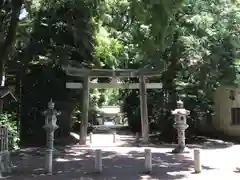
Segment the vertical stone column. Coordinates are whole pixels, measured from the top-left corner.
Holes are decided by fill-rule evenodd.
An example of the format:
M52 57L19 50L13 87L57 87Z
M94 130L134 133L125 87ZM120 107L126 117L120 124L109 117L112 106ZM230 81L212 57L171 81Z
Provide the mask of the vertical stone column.
M201 171L201 164L200 153L200 149L194 149L194 167L195 173L200 173Z
M147 94L145 78L143 75L140 75L139 79L140 83L139 82L140 98L141 115L141 122L142 132L143 142L146 143L149 141L148 132L149 134L149 128L148 117L147 100Z
M58 127L45 126L45 130L47 131L47 147L46 151L45 164L45 168L47 172L47 173L52 174L52 161L53 157L54 145L53 146L54 142L54 132Z
M185 129L180 127L179 126L177 130L178 140L178 146L184 148L185 148L186 144L185 143L185 138L186 140L185 135Z
M147 173L150 173L152 170L152 154L151 149L145 149L145 169Z
M113 143L116 143L116 132L113 132Z
M83 101L82 110L82 114L80 130L80 137L79 144L84 145L86 144L87 131L88 123L88 119L89 103L89 98L90 100L89 95L90 95L89 82L89 78L87 75L85 78L84 76L83 88L83 92L82 96L83 94L82 103Z
M45 124L43 127L46 131L47 135L46 136L47 140L46 144L46 148L45 165L45 169L48 174L52 174L52 163L54 147L54 133L57 128L58 130L58 125L56 124L57 120L56 116L60 115L60 112L58 112L55 110L54 109L54 105L55 105L51 100L48 104L48 108L47 110L43 112L43 114L45 117Z
M93 133L91 131L89 135L89 140L90 144L92 144L93 138Z
M95 152L96 153L95 156L95 169L97 173L103 172L102 171L102 153L101 149L96 149Z

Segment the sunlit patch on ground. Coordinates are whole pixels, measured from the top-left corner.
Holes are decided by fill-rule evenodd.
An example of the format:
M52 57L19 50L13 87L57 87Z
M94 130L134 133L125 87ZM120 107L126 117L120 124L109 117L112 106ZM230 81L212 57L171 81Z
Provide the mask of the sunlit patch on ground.
M126 144L133 141L133 136L128 139L126 135L118 135L118 141L125 140L117 143L115 145L108 141L112 141L112 135L96 135L95 141L99 143L92 143L91 147L85 147L77 145L65 147L66 149L62 148L59 153L55 154L53 165L53 175L50 176L45 173L44 166L45 164L44 149L31 151L43 151L40 153L30 153L30 150L25 150L17 156L13 156L12 161L15 166L12 173L7 175L8 179L17 180L66 180L105 180L133 180L142 179L151 180L188 179L197 180L217 178L221 177L223 179L239 180L239 173L234 173L236 166L240 164L237 159L240 149L239 145L231 148L213 149L203 149L201 152L201 159L203 164L202 169L202 173L198 174L194 174L193 163L193 152L186 154L174 154L166 153L171 151L174 147L169 145L158 147L151 147L152 155L152 162L153 168L151 174L146 174L144 167L144 149L147 147L125 146L118 146L117 144ZM95 173L94 167L95 151L97 149L102 149L103 173ZM99 142L102 142L101 147Z

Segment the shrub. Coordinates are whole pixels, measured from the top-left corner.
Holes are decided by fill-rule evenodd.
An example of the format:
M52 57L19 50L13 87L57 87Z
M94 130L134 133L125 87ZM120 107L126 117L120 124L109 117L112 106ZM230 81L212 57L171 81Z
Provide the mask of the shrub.
M19 138L17 130L16 115L14 114L9 114L5 113L7 114L0 114L0 125L4 127L7 127L8 131L8 144L9 150L17 149L18 147Z

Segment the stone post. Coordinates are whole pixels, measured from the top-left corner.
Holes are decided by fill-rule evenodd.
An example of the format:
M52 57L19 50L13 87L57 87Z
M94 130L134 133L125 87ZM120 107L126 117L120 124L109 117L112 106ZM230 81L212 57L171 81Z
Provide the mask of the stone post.
M43 114L45 117L45 125L42 127L46 130L47 136L46 134L47 139L46 146L46 150L45 165L45 169L48 174L52 174L52 162L54 147L54 132L57 128L58 130L57 120L57 116L60 115L60 112L56 111L54 108L55 104L54 104L51 99L48 104L48 108L47 110L43 112Z
M147 173L150 173L152 170L152 156L151 149L145 149L145 169Z
M95 152L96 153L95 156L95 171L98 173L102 172L102 153L101 149L96 149Z
M201 171L201 160L200 157L201 159L200 154L200 149L194 149L194 167L195 173L200 173Z
M190 113L191 112L185 109L182 101L178 101L177 103L177 107L173 112L172 110L172 115L174 115L174 120L175 122L173 126L177 131L178 137L178 144L176 148L171 152L175 153L185 153L189 152L188 148L186 148L185 141L185 131L189 126L187 124L187 117Z
M114 132L113 135L113 143L116 143L116 132Z
M89 134L89 140L90 144L92 144L93 134L91 131Z

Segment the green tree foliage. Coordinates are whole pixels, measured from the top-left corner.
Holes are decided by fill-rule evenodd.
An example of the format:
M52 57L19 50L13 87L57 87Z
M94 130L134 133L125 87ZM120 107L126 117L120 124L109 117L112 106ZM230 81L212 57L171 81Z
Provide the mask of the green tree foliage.
M176 100L180 98L184 100L187 108L191 110L191 117L192 123L196 123L209 117L212 113L212 99L215 88L222 84L234 85L236 81L236 67L234 64L235 60L239 58L239 37L238 39L239 30L238 26L239 22L239 1L231 2L222 0L210 1L202 1L186 0L183 4L182 8L170 19L164 46L164 51L156 56L165 66L165 70L162 77L163 87L163 91L150 91L148 97L150 110L149 115L150 121L159 124L163 131L172 132L170 131L173 122L168 119L172 118L169 111L174 108Z
M56 107L60 109L63 114L60 119L60 128L59 132L61 136L68 136L71 126L69 118L74 106L81 107L81 91L71 91L66 89L65 84L68 80L72 81L71 77L67 77L61 70L61 66L70 63L75 65L77 63L81 66L90 68L100 63L95 61L92 54L94 50L95 39L94 34L97 28L93 18L97 16L96 1L71 1L67 0L57 1L42 1L26 1L25 7L28 13L26 17L21 20L18 35L18 39L14 55L14 59L9 66L13 68L19 67L16 74L18 82L17 82L20 98L21 96L21 121L22 137L31 137L30 141L36 142L37 137L42 139L44 144L44 132L40 127L44 123L41 111L47 107L46 105L50 98L57 102ZM19 64L16 66L16 59L20 59ZM34 121L29 122L30 118Z
M62 111L65 117L70 116L74 109L81 114L81 90L67 90L64 82L72 80L82 82L75 78L66 76L61 69L62 65L72 64L73 66L91 68L158 68L162 78L155 78L155 80L163 83L163 90L148 90L148 96L149 118L151 123L151 127L155 127L159 130L171 133L172 125L170 110L174 108L176 101L180 98L184 100L187 108L191 110L191 120L193 124L210 116L212 112L212 100L214 89L221 84L236 85L240 82L237 74L239 70L239 41L240 1L216 0L211 1L183 0L154 1L150 0L106 0L102 1L92 0L79 1L75 0L28 0L24 1L11 1L0 5L0 21L5 23L0 23L0 69L2 78L4 67L7 67L7 85L14 85L21 104L20 108L22 127L25 137L31 137L33 133L38 134L42 129L38 127L43 124L43 118L40 113L46 106L48 100L52 97ZM99 90L93 89L91 93L91 111L95 111L96 107L105 104L121 104L123 99L124 110L129 119L129 123L134 131L140 131L140 120L139 95L138 90ZM20 10L26 10L26 17L18 21ZM120 79L124 81L136 81L136 79ZM68 128L69 124L60 124L61 127ZM61 122L69 122L69 120L61 120ZM107 79L97 79L102 82ZM65 130L61 129L60 134Z
M0 116L0 120L1 126L7 128L8 132L8 142L9 144L8 143L9 150L13 150L18 148L18 144L19 140L18 135L16 123L16 114L8 114L4 113L6 114L1 114Z

